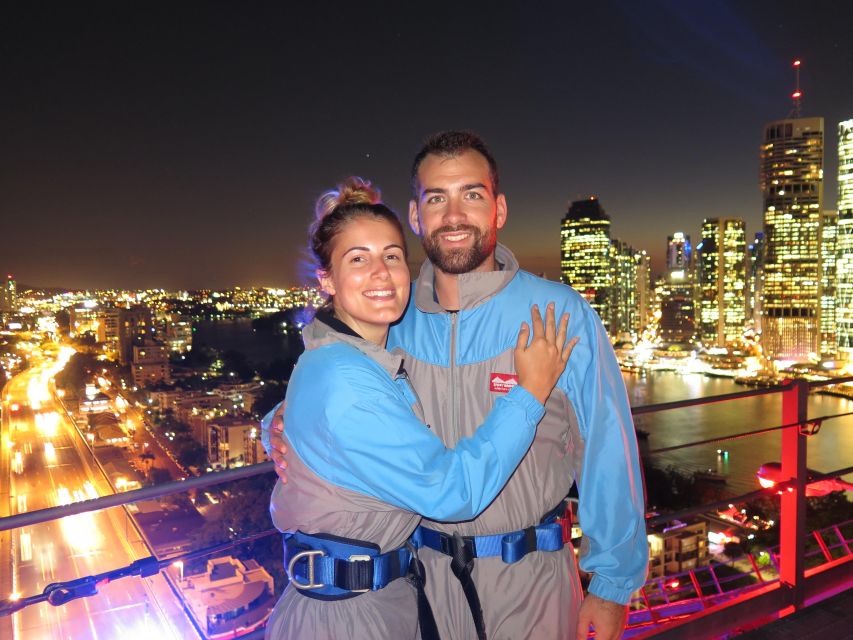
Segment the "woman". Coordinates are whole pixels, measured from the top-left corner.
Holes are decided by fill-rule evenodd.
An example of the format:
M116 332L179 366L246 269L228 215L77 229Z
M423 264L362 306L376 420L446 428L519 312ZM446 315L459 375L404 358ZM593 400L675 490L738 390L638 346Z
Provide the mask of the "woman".
M336 191L325 193L317 202L317 219L311 230L311 249L318 266L317 277L329 300L303 332L306 349L290 379L285 412L286 438L293 455L288 462L289 483L277 483L271 502L272 520L285 534L290 584L271 615L266 638L419 638L418 607L414 585L405 579L412 555L406 543L422 515L444 520L467 520L478 514L494 499L530 446L544 403L563 370L576 340L566 342L567 316L557 329L550 304L544 328L538 309L532 310L533 339L528 346L530 328L522 323L514 356L520 384L499 400L477 433L448 450L421 420L420 404L408 382L401 358L384 350L389 325L401 316L408 302L410 283L403 231L397 216L380 201L378 192L362 179L350 178Z

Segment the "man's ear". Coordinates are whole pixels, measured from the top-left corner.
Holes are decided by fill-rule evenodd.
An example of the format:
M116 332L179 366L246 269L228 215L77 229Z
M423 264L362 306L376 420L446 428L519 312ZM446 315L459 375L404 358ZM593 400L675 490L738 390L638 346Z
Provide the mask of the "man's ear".
M506 199L504 194L497 194L496 201L496 228L501 229L506 223L508 212Z
M408 221L411 229L416 236L421 236L421 232L417 202L414 200L410 200L409 204Z
M319 269L315 272L316 276L320 285L321 290L328 295L332 296L336 294L333 280L329 272L325 270Z

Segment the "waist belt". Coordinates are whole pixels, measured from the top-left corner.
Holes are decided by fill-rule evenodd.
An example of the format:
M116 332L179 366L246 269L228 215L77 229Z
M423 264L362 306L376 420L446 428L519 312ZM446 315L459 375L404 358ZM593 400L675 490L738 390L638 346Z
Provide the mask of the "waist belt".
M308 597L324 600L340 600L354 597L366 592L382 589L393 581L402 577L409 577L417 591L418 616L422 640L440 640L433 613L425 594L424 588L426 579L423 564L418 560L416 548L411 544L382 554L376 544L324 534L309 535L298 531L284 536L288 578L292 586Z
M550 512L543 517L541 524L512 532L492 535L462 536L446 533L420 526L414 532L412 540L417 548L427 547L449 556L456 555L460 544L464 546L466 552L472 558L479 558L500 556L504 563L514 563L533 551L557 551L563 548L566 541L564 536L565 526L562 512L565 508L562 504L557 509Z
M569 541L571 517L567 501L562 501L559 505L545 515L540 524L517 531L493 535L465 536L458 534L449 534L421 526L416 529L412 537L415 548L428 547L451 557L451 569L461 585L471 611L478 640L487 640L483 616L478 594L471 573L476 558L500 556L504 563L515 563L533 551L558 551Z
M290 584L305 595L322 599L342 599L355 596L364 592L382 589L394 580L408 575L413 552L406 546L384 553L374 544L323 534L308 535L298 531L285 536L285 554Z

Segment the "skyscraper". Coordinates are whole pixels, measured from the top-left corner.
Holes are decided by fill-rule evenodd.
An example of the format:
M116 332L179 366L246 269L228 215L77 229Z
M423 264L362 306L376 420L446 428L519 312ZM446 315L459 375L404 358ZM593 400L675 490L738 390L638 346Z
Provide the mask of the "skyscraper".
M822 356L834 358L837 352L837 345L836 280L838 215L836 211L823 211L821 216L820 249L820 271L821 275L820 288L820 348L819 352Z
M666 343L691 343L695 336L695 314L693 253L690 237L681 231L667 237L666 272L662 282L656 287L656 294L660 300L659 338Z
M836 319L838 354L841 359L848 360L853 359L853 119L839 123L838 132L839 165L838 174L838 219L836 260Z
M758 333L762 332L764 273L765 247L764 231L755 233L753 242L747 247L748 257L748 289L747 306L748 320L754 330Z
M610 293L612 277L610 264L611 257L610 219L595 196L587 199L572 202L561 224L561 281L571 286L581 294L598 313L606 328L610 331Z
M612 336L617 337L623 334L633 334L632 338L637 336L638 315L638 289L637 285L638 267L637 253L630 245L617 239L613 239L611 243L611 267L610 318L610 332Z
M667 276L672 280L683 280L689 276L691 271L693 257L690 236L680 232L676 232L667 238L667 249L666 260Z
M0 313L9 314L16 312L16 283L12 275L10 273L3 284L2 290L0 290Z
M653 293L651 279L651 262L650 257L645 250L641 250L636 253L635 257L637 265L637 309L636 324L632 329L637 335L641 335L651 322L653 311L652 307L653 299Z
M724 347L742 336L746 323L747 301L746 297L747 281L745 226L743 219L733 218L713 218L702 221L702 240L696 248L698 303L698 331L700 339L706 346Z
M765 127L761 153L760 184L763 198L765 239L766 243L763 311L763 339L766 355L775 360L804 360L820 351L820 307L821 271L820 267L821 219L823 199L823 118L796 118L771 122Z

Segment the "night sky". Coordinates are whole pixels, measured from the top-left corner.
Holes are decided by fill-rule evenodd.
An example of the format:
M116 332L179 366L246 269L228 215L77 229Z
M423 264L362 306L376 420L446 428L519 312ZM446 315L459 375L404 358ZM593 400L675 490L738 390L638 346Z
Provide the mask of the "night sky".
M302 250L315 196L348 174L373 178L398 213L407 210L410 162L425 135L446 128L470 128L484 136L498 159L510 220L499 238L513 248L526 268L558 278L560 221L570 200L597 194L613 221L612 235L650 252L659 271L667 235L681 229L696 239L703 217L745 217L749 238L761 227L757 153L764 122L789 116L793 58L802 57L803 115L826 118L825 208L836 206L837 122L853 117L853 2L721 2L654 1L483 3L172 2L17 2L0 13L0 268L24 284L76 288L222 288L232 286L286 286L300 283Z

